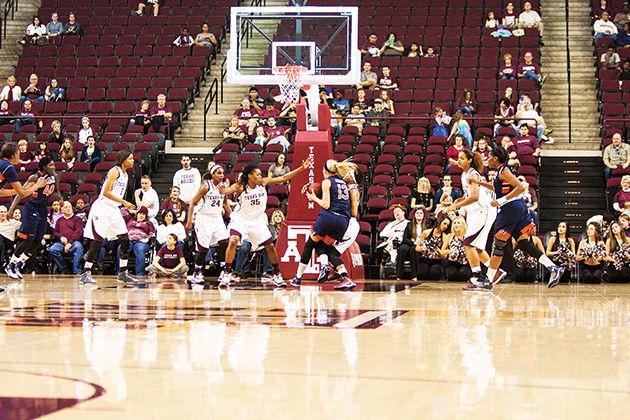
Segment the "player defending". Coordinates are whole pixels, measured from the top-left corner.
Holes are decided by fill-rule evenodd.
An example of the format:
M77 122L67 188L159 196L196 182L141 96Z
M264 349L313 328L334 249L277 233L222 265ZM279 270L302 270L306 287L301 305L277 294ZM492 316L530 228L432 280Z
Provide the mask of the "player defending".
M194 225L196 237L196 248L197 254L195 258L195 269L190 283L199 284L204 283L203 270L205 263L205 257L209 248L215 247L222 243L226 243L230 236L223 220L222 211L225 205L224 195L219 190L219 186L223 187L224 169L219 165L214 165L210 169L202 178L202 183L192 200L191 204L188 211L188 219L186 227L187 232L191 230L193 226L193 216L195 218ZM195 217L194 214L195 207L203 198L203 203Z
M529 239L534 231L535 227L525 203L519 196L525 191L524 185L520 183L507 163L509 158L506 151L502 148L494 146L491 151L488 163L490 169L497 170L493 185L479 181L480 185L495 191L496 199L491 202L491 206L500 208L495 223L495 233L492 252L487 277L493 279L502 260L504 248L510 244L512 237L516 237L517 247L524 253L535 258L549 270L551 274L548 283L549 288L555 287L564 273L564 268L556 265L541 251Z
M121 205L130 210L135 210L135 206L124 199L127 190L128 178L128 173L134 166L133 154L127 150L121 150L117 155L115 166L109 170L98 198L91 207L84 232L84 236L91 240L85 259L84 271L79 282L86 284L97 284L96 280L92 276L91 269L104 240L118 240L120 248L119 270L117 280L126 283L137 284L138 280L128 275L127 265L128 261L129 243L127 227L120 210Z
M237 282L232 270L232 265L237 247L241 240L248 240L252 245L251 249L255 250L261 245L266 248L272 267L272 276L269 282L277 287L287 287L280 273L277 254L268 225L268 219L266 213L267 197L266 186L288 182L299 173L307 170L313 162L310 156L300 167L280 177L271 178L267 177L263 178L260 169L254 165L247 166L241 174L237 182L228 188L218 189L225 195L234 193L238 195L238 205L232 213L228 227L230 236L225 258L225 267L219 278L219 287L224 288Z
M349 188L344 179L348 177L350 172L356 169L356 165L349 162L338 162L334 160L328 160L325 164L323 170L324 179L321 185L322 195L321 199L314 193L307 190L308 185L304 188L308 199L315 202L322 208L312 228L312 232L302 252L296 275L291 281L291 286L300 286L302 277L311 259L313 250L319 255L327 253L331 256L330 250L335 242L343 240L348 227L351 216L350 209L350 195ZM331 263L335 266L341 278L341 283L334 288L338 290L348 290L357 286L348 276L347 271L340 258L333 253Z
M22 211L21 225L16 237L22 239L4 270L11 279L23 279L22 270L25 264L31 256L35 254L47 230L48 224L48 212L47 205L51 196L56 195L62 200L58 186L59 181L55 173L55 165L51 158L47 156L42 158L38 164L38 171L30 176L26 182L27 186L37 184L39 179L46 179L46 185L36 190L26 202ZM16 196L8 213L12 213L20 202L21 196Z

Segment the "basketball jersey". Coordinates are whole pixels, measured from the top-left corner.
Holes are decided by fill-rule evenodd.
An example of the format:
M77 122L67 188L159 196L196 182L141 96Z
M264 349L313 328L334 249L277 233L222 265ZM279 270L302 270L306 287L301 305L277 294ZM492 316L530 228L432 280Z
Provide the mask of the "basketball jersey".
M6 159L0 159L0 189L4 187L6 183L18 182L17 172L14 166Z
M224 195L219 193L218 188L214 184L212 180L207 180L208 190L204 196L204 201L198 213L208 216L217 217L221 217L224 200Z
M330 204L327 210L330 212L349 217L351 217L350 210L350 199L348 186L344 180L335 175L328 178L331 184L330 191Z
M47 179L47 184L43 187L33 192L30 198L27 202L29 202L34 205L42 207L46 207L48 203L49 197L55 192L56 188L56 178L53 174ZM46 175L39 171L37 173L38 177L42 177Z
M127 189L128 178L128 174L122 171L120 167L116 166L115 168L118 172L118 177L112 186L111 190L111 194L121 199L124 199ZM104 196L104 191L102 187L99 197L99 201L102 203L106 203L109 205L117 207L121 205L120 204Z
M249 188L246 184L244 190L238 197L238 207L234 212L242 219L251 221L262 217L267 218L265 212L267 204L267 191L261 184L253 188Z
M504 182L500 179L500 174L505 170L509 170L513 175L514 173L513 169L507 165L503 165L497 170L495 178L493 182L495 194L497 200L507 195L511 192L513 188L511 184ZM509 202L520 199L516 197L508 201ZM504 205L508 203L504 203Z
M473 175L476 174L479 180L481 175L473 168L469 168L466 172L462 173L461 179L462 187L465 197L471 197L471 187L469 182L469 178ZM488 206L492 200L492 196L491 191L486 188L479 187L478 192L478 198L477 203L481 206ZM469 206L472 206L476 203L474 203Z

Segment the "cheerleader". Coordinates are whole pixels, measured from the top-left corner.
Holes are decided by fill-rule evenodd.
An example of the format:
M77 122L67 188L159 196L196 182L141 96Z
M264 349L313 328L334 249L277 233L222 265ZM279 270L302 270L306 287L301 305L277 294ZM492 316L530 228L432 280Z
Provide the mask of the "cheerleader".
M608 237L606 241L606 259L609 263L606 271L608 275L608 280L611 282L627 283L630 278L630 238L628 238L618 222L616 221L611 223Z
M466 281L471 277L471 271L468 265L467 255L464 243L467 230L467 224L463 217L459 216L452 221L452 231L443 245L442 250L446 253L447 263L445 271L447 280Z
M428 216L426 210L422 208L418 208L411 214L411 222L407 225L403 234L403 238L397 254L396 272L398 280L401 279L404 263L404 261L409 260L411 267L411 276L413 281L418 281L418 265L422 255L416 251L416 246L421 240L422 233L426 228Z
M447 256L448 251L443 251L442 248L449 233L451 225L450 219L443 215L437 222L436 227L423 231L421 238L416 245L416 251L421 254L420 260L417 267L417 273L419 278L425 278L431 280L439 280L442 276L442 259Z
M521 248L517 248L517 243L513 239L514 252L513 256L515 264L514 271L514 282L530 282L538 277L538 261L535 257L525 254ZM535 231L531 237L526 240L542 252L544 252L544 248L541 240L535 235Z
M606 247L601 238L601 228L599 224L595 222L590 222L587 227L587 237L580 242L576 256L576 260L582 262L580 269L580 276L583 282L590 283L601 283L606 255Z
M567 223L563 221L558 224L556 232L552 232L552 235L547 245L546 254L553 262L565 269L564 279L568 280L569 274L575 267L576 263L575 246L575 242L570 236L568 225Z

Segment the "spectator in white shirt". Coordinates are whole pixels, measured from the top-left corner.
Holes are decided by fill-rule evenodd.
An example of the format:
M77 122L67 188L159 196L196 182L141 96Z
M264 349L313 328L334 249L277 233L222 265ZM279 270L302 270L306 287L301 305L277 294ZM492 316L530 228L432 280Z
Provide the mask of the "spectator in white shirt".
M35 44L38 40L42 39L47 38L47 33L46 26L41 23L39 17L34 16L31 24L27 26L25 38L19 42L23 45L30 43Z
M191 157L184 155L181 160L182 168L176 172L173 178L173 186L177 186L180 190L180 194L179 198L183 201L189 204L199 188L201 184L201 175L198 169L191 167Z
M524 10L519 16L518 23L518 27L523 29L526 28L537 28L541 37L543 36L543 24L540 15L536 11L532 10L532 6L530 2L525 2L523 6Z
M609 20L609 16L607 12L603 12L601 18L594 23L594 38L597 40L601 39L605 39L616 40L618 30L616 26L613 22Z
M394 220L386 225L380 233L379 236L385 239L383 243L379 245L379 248L384 247L385 251L389 254L392 263L396 262L398 246L402 243L403 234L410 221L405 218L405 212L400 206L393 209Z
M141 187L136 190L134 194L136 207L139 208L144 206L148 209L147 218L156 224L155 218L159 212L160 208L160 201L157 192L152 187L152 182L149 175L142 175L140 183Z
M17 85L17 81L16 76L12 75L7 78L7 83L0 92L0 101L3 100L10 102L20 101L22 95L22 91L21 87Z

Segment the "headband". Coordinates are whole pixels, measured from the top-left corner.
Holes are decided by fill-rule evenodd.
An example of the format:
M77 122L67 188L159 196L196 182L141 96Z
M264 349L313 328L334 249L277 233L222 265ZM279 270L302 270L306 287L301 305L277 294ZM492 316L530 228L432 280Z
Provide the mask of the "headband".
M218 164L215 164L215 165L211 167L210 171L209 171L212 176L218 169L222 169L222 166Z

